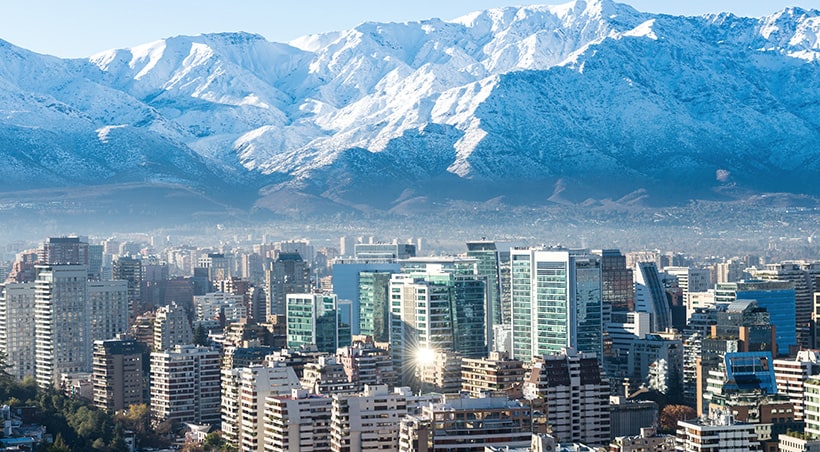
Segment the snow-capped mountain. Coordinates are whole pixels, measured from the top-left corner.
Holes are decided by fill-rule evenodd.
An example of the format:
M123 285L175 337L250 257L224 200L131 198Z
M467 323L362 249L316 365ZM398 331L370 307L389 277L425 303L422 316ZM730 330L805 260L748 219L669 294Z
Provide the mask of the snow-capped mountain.
M269 42L259 35L239 33L173 37L132 48L106 51L85 59L67 60L35 54L0 41L0 152L5 163L0 169L4 189L135 182L171 182L204 191L257 188L260 206L277 209L338 206L387 209L446 199L488 200L499 197L530 202L580 202L588 199L646 198L658 203L731 193L784 192L820 195L816 179L820 163L820 11L790 8L760 19L727 14L690 17L648 14L608 0L578 0L561 5L506 8L475 12L450 21L436 19L405 23L364 23L354 29L304 37L287 44Z

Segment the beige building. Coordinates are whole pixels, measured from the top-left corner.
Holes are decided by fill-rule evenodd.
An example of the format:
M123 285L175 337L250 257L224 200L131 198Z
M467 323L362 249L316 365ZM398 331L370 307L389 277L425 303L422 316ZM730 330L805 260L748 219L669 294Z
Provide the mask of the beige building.
M483 394L501 391L506 393L511 398L521 397L521 390L525 373L522 361L508 358L506 353L500 352L491 352L488 358L474 359L466 358L462 360L462 390L473 397L479 397Z
M93 387L93 401L97 407L113 412L126 409L132 405L144 403L143 391L145 387L143 372L142 349L141 345L132 338L119 338L102 341L94 341L92 381Z
M177 346L168 351L151 353L150 378L151 412L152 418L159 421L168 420L201 424L219 424L221 403L219 352L210 348L187 345Z
M35 323L35 283L7 283L0 285L0 351L5 354L8 373L19 379L35 375Z

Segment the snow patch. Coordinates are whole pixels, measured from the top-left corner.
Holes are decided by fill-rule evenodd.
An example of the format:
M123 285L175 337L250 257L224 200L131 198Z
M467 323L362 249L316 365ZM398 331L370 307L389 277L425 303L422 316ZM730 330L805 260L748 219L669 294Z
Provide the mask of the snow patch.
M655 19L653 18L642 23L638 26L633 29L623 33L623 36L632 37L645 37L654 40L658 39L657 35L653 32L653 27L655 23Z
M113 129L125 128L128 124L122 124L120 125L111 125L102 127L96 130L97 136L99 141L103 144L108 144L109 142L108 136Z

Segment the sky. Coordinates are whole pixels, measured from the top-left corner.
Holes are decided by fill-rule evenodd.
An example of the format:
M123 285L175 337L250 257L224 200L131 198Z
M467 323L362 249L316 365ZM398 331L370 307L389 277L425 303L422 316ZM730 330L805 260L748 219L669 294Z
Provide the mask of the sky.
M160 0L5 0L0 7L0 39L36 52L71 58L86 57L111 48L125 48L177 35L196 35L201 33L242 31L260 34L271 41L286 42L303 35L351 28L365 21L386 22L404 22L431 18L452 19L473 11L497 7L533 4L561 4L564 0L523 1L519 0L319 0ZM758 17L770 14L789 6L820 9L820 0L620 0L641 11L682 15L692 15L728 11L741 16Z

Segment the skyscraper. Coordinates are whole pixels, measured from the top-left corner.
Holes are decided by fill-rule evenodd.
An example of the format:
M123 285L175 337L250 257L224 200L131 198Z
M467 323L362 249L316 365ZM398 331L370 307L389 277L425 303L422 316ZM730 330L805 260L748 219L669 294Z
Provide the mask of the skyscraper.
M600 358L602 353L601 331L602 326L601 270L599 257L579 251L538 249L516 249L511 252L512 270L512 358L529 361L532 357L558 352L568 347L587 353L593 353Z
M288 294L286 300L287 347L296 348L309 345L315 345L320 352L335 353L337 348L351 345L350 310L350 301L338 300L335 294Z
M221 394L219 352L210 348L188 345L178 346L171 350L151 353L150 381L151 393L151 415L156 421L170 420L174 421L217 425L220 419Z
M39 385L44 388L58 384L62 373L91 372L92 338L88 323L91 314L87 300L87 265L37 265L38 276L35 282L35 324L36 378Z
M8 371L11 375L19 379L35 375L35 320L35 283L23 283L7 282L0 286L0 350L5 356L5 364L9 366Z
M777 349L775 354L788 355L792 347L799 345L797 338L797 319L795 305L796 301L793 283L788 281L764 280L750 280L730 283L721 283L716 285L715 298L717 304L724 305L737 300L755 300L758 306L768 311L771 323L775 326Z
M144 403L143 392L145 385L143 374L143 346L132 338L118 338L107 340L99 340L94 342L92 381L94 393L94 404L98 407L113 412L125 409L132 405Z
M635 310L641 312L647 312L651 314L651 323L653 332L663 332L672 327L672 314L670 305L667 299L664 287L660 279L656 264L653 262L637 262L635 266L634 278L635 286Z

